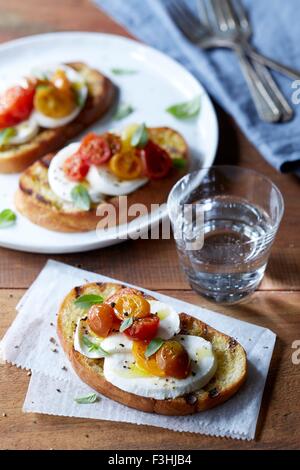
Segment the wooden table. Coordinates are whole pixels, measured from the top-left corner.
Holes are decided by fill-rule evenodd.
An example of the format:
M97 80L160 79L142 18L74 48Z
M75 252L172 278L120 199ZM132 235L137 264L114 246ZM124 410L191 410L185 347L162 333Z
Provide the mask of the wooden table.
M27 373L7 364L0 367L0 449L143 449L259 449L300 448L299 430L300 424L299 385L300 365L292 365L292 342L300 337L300 281L299 264L300 260L299 183L293 176L281 175L271 168L250 144L229 117L218 109L221 132L221 140L217 161L235 163L239 166L253 168L269 176L280 188L284 196L286 207L285 214L279 234L273 249L268 269L260 288L246 303L232 307L212 307L231 316L271 328L278 336L275 350L263 398L256 440L251 442L236 441L223 438L214 438L188 433L177 433L162 429L110 422L30 414L23 414L21 410L29 380ZM180 272L173 241L140 241L131 241L95 252L52 257L64 262L126 281L204 306L209 304L192 291ZM52 0L48 3L37 0L0 0L0 40L4 41L21 36L52 31L69 30L100 31L128 35L123 29L99 11L87 0ZM0 249L0 338L15 318L15 307L18 300L30 285L45 263L47 256L23 253Z

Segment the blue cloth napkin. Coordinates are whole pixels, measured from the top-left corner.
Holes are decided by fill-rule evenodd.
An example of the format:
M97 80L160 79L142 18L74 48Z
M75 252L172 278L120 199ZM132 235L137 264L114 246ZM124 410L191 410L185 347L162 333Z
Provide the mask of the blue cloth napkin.
M300 104L292 104L293 93L300 102L300 81L298 85L298 91L292 88L292 80L274 72L274 77L295 111L295 118L288 123L270 124L262 122L258 116L234 53L224 49L215 49L208 51L201 51L186 40L176 27L168 15L166 7L169 0L95 0L96 4L120 23L135 36L144 42L166 53L182 64L199 79L213 97L228 113L232 115L248 138L257 148L272 166L283 172L300 172ZM300 56L299 52L300 34L300 15L299 0L291 0L284 2L280 0L243 0L254 32L252 41L259 51L272 58L300 70ZM187 4L196 11L196 0L186 0Z

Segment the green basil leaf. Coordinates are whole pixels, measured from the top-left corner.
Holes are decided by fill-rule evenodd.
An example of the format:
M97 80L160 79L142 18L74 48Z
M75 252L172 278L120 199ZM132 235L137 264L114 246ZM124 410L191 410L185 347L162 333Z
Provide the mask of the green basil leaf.
M9 144L10 139L15 136L17 132L15 128L11 127L10 127L0 131L0 145L5 145Z
M92 393L85 396L76 398L75 397L74 401L79 404L89 404L94 403L99 400L99 397L95 394L97 393Z
M79 184L72 189L71 194L72 200L75 206L82 210L86 211L90 210L91 204L91 200L87 190L83 185Z
M181 158L174 158L176 159L172 159L173 166L178 169L184 169L186 167L187 163L185 159Z
M154 338L148 345L144 354L146 358L148 358L158 351L163 344L164 344L164 340L160 338Z
M10 209L5 209L1 212L0 213L0 228L4 228L8 227L12 225L16 222L16 214Z
M125 319L121 324L119 330L121 332L123 332L130 327L133 323L133 317L129 317Z
M127 75L133 75L138 73L137 71L132 69L116 68L112 68L111 71L114 75L120 75L118 76Z
M148 131L146 126L144 123L139 126L138 127L134 133L131 139L131 144L133 147L144 148L148 141Z
M166 109L166 111L175 117L179 119L186 119L194 117L198 115L200 111L200 107L201 103L200 97L199 96L187 102L179 103L171 106Z
M79 307L85 309L90 308L92 305L99 304L103 303L104 300L102 296L93 294L88 294L78 297L74 302L74 304Z
M109 355L109 353L104 350L100 345L89 340L86 336L82 336L82 341L86 347L87 346L89 348L89 352L96 351L97 351L103 354L104 357L108 357Z
M121 120L125 118L134 112L134 108L130 105L129 104L121 103L118 108L116 112L113 117L114 120Z

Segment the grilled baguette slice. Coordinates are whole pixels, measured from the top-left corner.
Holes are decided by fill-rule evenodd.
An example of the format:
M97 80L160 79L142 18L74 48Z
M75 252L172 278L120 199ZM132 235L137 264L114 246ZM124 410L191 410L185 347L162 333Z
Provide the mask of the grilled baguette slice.
M104 216L96 215L97 205L92 206L89 211L79 211L72 205L66 204L52 192L48 182L48 168L53 154L50 154L30 166L20 177L19 188L16 194L15 201L18 211L34 223L51 230L63 232L81 232L94 230L98 225L101 229L101 220L105 221L105 207L107 203L113 204L116 209L118 224L118 216L122 217L124 210L120 208L118 197L108 197L106 201L98 206ZM170 190L177 180L184 174L185 170L177 170L173 168L167 178L157 181L151 181L146 185L128 196L127 201L127 206L137 203L144 204L149 212L152 204L160 204L165 202ZM169 128L161 128L150 128L149 133L151 138L168 151L172 158L188 159L188 147L183 137L177 132ZM132 216L127 219L132 220L136 216Z
M61 344L73 367L80 378L98 392L118 402L141 411L167 415L186 415L209 409L224 402L237 392L246 379L247 371L247 365L246 354L242 346L234 339L216 330L203 322L184 313L180 313L181 325L181 333L200 336L211 342L218 361L218 366L215 376L204 388L192 393L172 399L159 400L139 396L126 392L107 382L103 375L103 365L104 359L88 359L73 348L73 339L78 319L82 317L83 311L74 305L74 301L81 295L90 294L102 295L105 299L121 291L125 286L112 283L90 283L79 287L75 287L65 298L60 308L57 323L57 329ZM147 295L134 289L126 288L126 291L142 294L146 299L153 299Z
M41 129L39 132L30 142L19 145L8 145L0 147L0 173L10 173L21 172L36 160L51 152L53 152L64 146L68 140L76 136L90 125L98 120L110 107L113 103L116 92L114 85L109 79L96 70L92 69L83 63L78 62L66 64L81 74L86 81L89 93L86 103L81 112L73 121L64 126L53 129Z

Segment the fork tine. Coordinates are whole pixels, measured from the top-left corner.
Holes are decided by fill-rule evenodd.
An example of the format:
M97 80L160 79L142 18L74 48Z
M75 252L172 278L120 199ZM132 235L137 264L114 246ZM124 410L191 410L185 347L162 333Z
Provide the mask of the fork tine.
M220 16L220 10L219 5L218 5L213 1L215 0L202 0L202 2L205 12L206 17L211 29L217 32L219 31L223 32L226 31L226 24L224 24L224 20Z
M176 0L172 0L167 7L170 15L175 23L185 36L186 36L193 42L199 41L202 36L203 38L203 26L200 22L187 7L180 3L180 5Z
M235 12L230 1L231 0L223 0L220 2L219 0L220 7L223 13L224 21L226 22L228 29L232 30L238 28L239 28L239 21L237 20Z
M243 30L248 31L250 30L250 24L243 6L240 0L228 0L231 6L232 11L235 12L237 18L239 22L240 26Z

